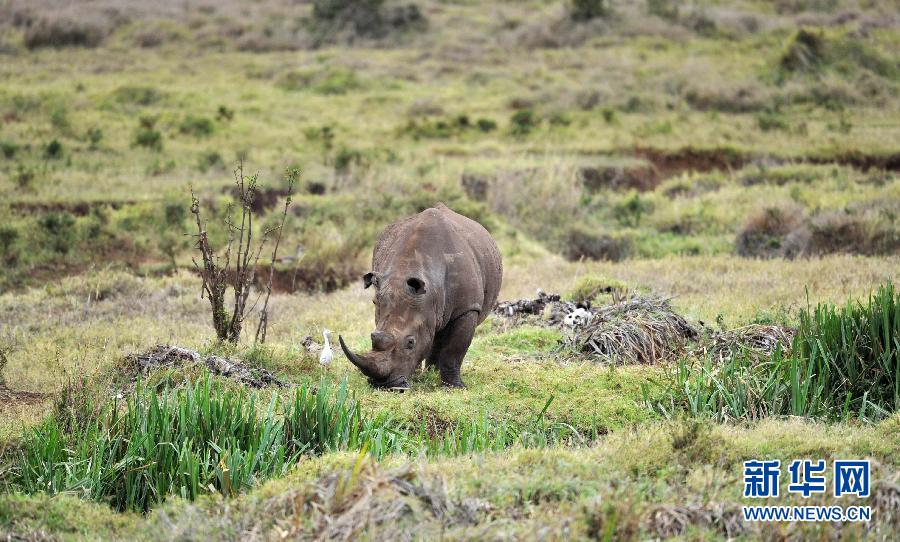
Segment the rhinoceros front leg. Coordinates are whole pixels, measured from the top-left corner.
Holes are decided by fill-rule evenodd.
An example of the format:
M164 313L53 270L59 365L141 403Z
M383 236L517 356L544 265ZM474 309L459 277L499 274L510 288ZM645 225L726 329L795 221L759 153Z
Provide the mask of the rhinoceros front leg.
M426 361L426 368L434 366L438 367L442 383L447 386L461 388L465 387L460 377L460 371L464 358L473 338L478 321L478 312L471 311L459 317L438 333L431 352Z

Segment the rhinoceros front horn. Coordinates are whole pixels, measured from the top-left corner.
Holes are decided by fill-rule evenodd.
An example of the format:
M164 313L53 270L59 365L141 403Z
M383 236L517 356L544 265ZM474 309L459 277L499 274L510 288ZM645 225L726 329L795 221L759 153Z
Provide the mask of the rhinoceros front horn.
M343 340L342 336L339 335L339 342L342 349L347 358L366 376L370 378L377 379L381 378L384 376L373 361L364 356L360 356L350 351Z

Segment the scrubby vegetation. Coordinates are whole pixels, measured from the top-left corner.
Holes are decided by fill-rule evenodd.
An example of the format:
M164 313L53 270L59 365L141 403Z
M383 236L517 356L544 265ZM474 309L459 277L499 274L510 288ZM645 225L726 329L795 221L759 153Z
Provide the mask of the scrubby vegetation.
M597 1L448 2L441 0L94 1L12 0L0 3L0 478L0 539L656 539L889 538L897 531L898 407L900 188L896 117L900 108L897 7L886 1ZM405 395L373 391L339 353L327 369L317 362L323 328L342 334L351 348L366 349L372 325L371 291L360 288L375 238L387 224L440 202L482 223L496 238L504 257L503 300L534 299L536 290L561 294L560 307L590 311L592 323L567 324L557 307L518 317L492 316L479 328L464 367L466 391L444 391L435 373L418 374ZM873 458L873 521L868 524L749 525L739 518L741 461L821 457ZM235 280L226 270L216 307L230 309L211 329L210 300L201 296L195 232L206 231L211 248L225 248L243 210L253 242L277 231L280 239L243 265L244 333L227 333ZM243 380L201 362L137 371L131 361L163 344L184 346L203 360L241 360ZM251 197L234 187L229 172L241 162L259 181ZM285 170L303 172L292 188L281 179ZM191 203L204 215L198 231Z
M852 301L840 309L827 303L801 312L797 331L792 341L780 343L767 359L759 359L747 351L733 351L724 359L709 358L681 362L674 368L666 398L654 406L668 415L676 415L678 409L684 409L694 416L709 416L722 420L757 420L771 416L797 416L836 419L880 419L889 416L900 407L900 370L897 347L900 342L900 297L890 282L878 290L865 304Z

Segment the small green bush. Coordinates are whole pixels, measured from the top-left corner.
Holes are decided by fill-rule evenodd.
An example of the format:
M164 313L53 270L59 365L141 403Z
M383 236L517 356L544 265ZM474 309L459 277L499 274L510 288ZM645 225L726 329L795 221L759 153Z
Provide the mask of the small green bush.
M826 47L826 40L823 32L803 28L797 31L791 39L780 60L780 67L788 72L801 71L814 71L825 61Z
M638 227L644 215L652 212L653 208L652 203L643 198L636 192L632 192L631 194L616 203L613 208L613 217L622 225L628 227Z
M0 151L6 159L11 159L15 157L21 147L16 143L12 141L8 140L4 140L0 142Z
M606 0L571 0L569 10L569 14L572 19L578 21L584 21L608 15L609 11Z
M72 46L95 47L101 44L111 30L111 23L104 18L89 16L71 16L58 15L51 9L39 16L26 27L23 37L24 45L29 49L34 49L42 47L61 47Z
M104 135L102 129L95 127L90 127L86 133L86 137L89 143L89 147L92 149L96 149L99 145L102 140Z
M195 137L207 137L213 134L215 130L215 126L213 121L207 117L197 116L189 114L183 119L179 125L179 130L182 134L191 135Z
M363 162L363 156L361 152L355 149L342 145L335 154L334 159L334 167L337 172L347 172L352 165L361 165Z
M144 86L125 86L117 88L113 93L113 99L119 103L143 106L147 106L152 105L162 100L165 94L154 87Z
M220 105L217 110L216 118L220 121L229 121L233 120L235 114L234 110L224 105Z
M15 244L20 237L19 230L13 226L9 225L0 226L0 254L5 260L13 251Z
M44 156L49 159L57 159L61 157L63 153L63 145L58 139L54 138L45 146L44 151Z
M489 118L479 118L476 123L476 125L480 131L487 133L487 132L491 132L497 129L497 122Z
M570 300L576 303L588 305L592 304L596 305L613 300L622 298L628 293L628 288L627 284L619 280L603 276L593 274L589 274L579 278L567 296Z
M53 127L59 130L63 130L68 129L70 125L68 115L68 111L65 105L61 104L57 104L52 110L50 116L50 120Z
M35 169L19 164L17 167L16 173L14 177L17 187L24 190L29 190L33 187L33 183L36 177Z
M75 220L74 216L67 212L51 212L44 215L38 219L38 223L46 238L48 246L55 252L61 254L68 254L75 245L76 237Z
M158 151L162 150L163 144L163 138L162 133L155 128L156 121L155 117L143 116L139 120L139 125L135 132L133 143L134 146L139 146Z
M511 117L510 122L510 132L516 136L524 136L529 134L538 124L537 118L533 110L525 108L515 112Z
M577 224L569 228L563 240L563 255L570 260L588 259L599 260L619 261L628 257L633 251L632 241L627 237L611 235L596 231L581 224Z
M223 158L219 152L212 150L213 151L208 151L201 154L198 160L198 169L203 172L205 172L211 169L220 169L224 168L225 163Z

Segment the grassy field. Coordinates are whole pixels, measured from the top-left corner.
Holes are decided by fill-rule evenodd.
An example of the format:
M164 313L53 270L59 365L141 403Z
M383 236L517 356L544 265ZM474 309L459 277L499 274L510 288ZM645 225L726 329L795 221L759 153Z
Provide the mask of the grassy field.
M429 0L355 3L355 12L336 0L239 2L106 0L73 5L55 0L0 2L0 533L11 540L478 539L891 539L900 527L900 363L900 298L879 288L900 282L900 14L892 2L839 0L582 2ZM505 258L501 300L533 298L537 289L570 297L587 278L643 296L663 296L699 333L651 364L588 355L573 346L573 333L536 316L515 321L493 315L479 328L463 368L466 390L445 390L434 373L419 374L406 394L375 391L340 353L326 370L302 343L330 328L362 351L374 326L370 292L361 288L375 238L386 225L440 201L487 226ZM191 191L197 195L215 247L225 244L224 220L234 214L233 170L238 163L260 179L256 234L279 223L286 193L285 169L302 171L285 218L265 344L254 344L251 329L238 344L218 344L196 273ZM771 504L871 505L870 523L747 523L742 516L743 460L871 458L873 495L865 500L783 495ZM255 371L271 371L286 387L253 389L194 364L151 371L136 385L133 357L159 343L243 360ZM756 357L741 349L715 358L710 346L750 328L797 330L798 344ZM202 420L192 434L186 412ZM690 406L707 391L709 404ZM795 367L811 368L792 382Z

